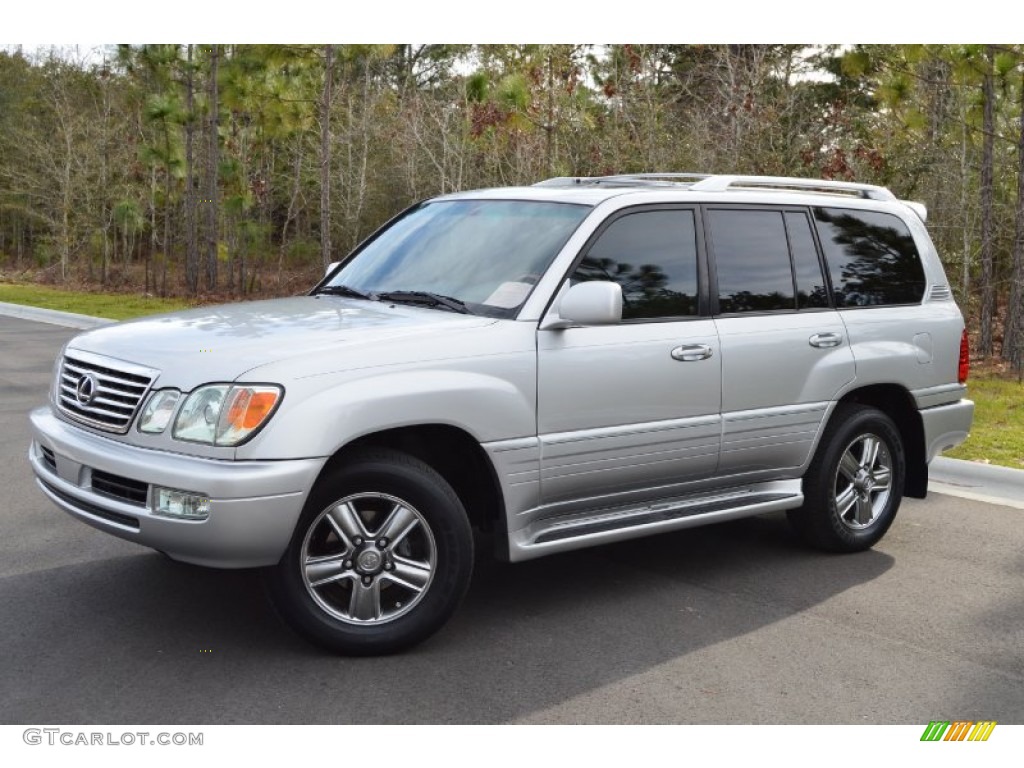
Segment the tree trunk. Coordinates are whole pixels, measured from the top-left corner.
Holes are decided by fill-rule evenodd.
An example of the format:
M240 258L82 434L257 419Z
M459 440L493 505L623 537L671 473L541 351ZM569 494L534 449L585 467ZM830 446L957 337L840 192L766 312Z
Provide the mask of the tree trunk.
M165 151L166 155L165 192L164 209L165 207L164 224L163 253L160 268L161 268L159 294L162 297L167 295L167 284L168 264L170 256L172 206L171 202L172 180L172 173L170 159L171 154L170 129L165 120L164 127Z
M994 165L994 46L986 46L985 69L983 81L983 142L980 197L981 209L981 227L982 297L979 353L984 356L992 356L994 349L994 329L996 297L994 275L994 242L993 219L994 195L993 175Z
M103 229L103 244L101 260L100 277L100 281L101 285L105 286L107 282L108 263L110 259L110 242L108 221L109 221L108 215L104 205L101 214L104 222Z
M1002 355L1020 375L1024 370L1024 304L1024 78L1022 78L1020 129L1018 141L1018 169L1017 192L1015 218L1016 224L1012 258L1012 275Z
M156 173L156 168L154 164L151 168L150 189L150 246L146 256L144 268L145 274L145 291L147 294L151 292L156 292L156 284L155 275L152 275L152 286L151 283L151 266L156 252L157 244L156 209L156 190L157 186Z
M321 145L320 168L321 196L320 213L322 266L326 269L327 265L332 261L330 201L330 176L331 164L330 141L330 124L331 94L333 74L333 45L327 44L325 48L325 79L321 102Z
M547 118L544 126L545 136L545 171L546 177L554 177L553 162L554 116L554 100L553 51L550 46L547 52Z
M194 295L198 293L199 271L199 256L197 238L196 197L194 187L194 135L195 131L194 120L194 84L193 61L193 44L188 44L187 49L186 78L185 154L186 171L185 182L186 189L185 194L186 252L185 275L187 289Z
M71 189L71 172L73 153L70 136L65 124L65 153L62 178L63 183L61 215L60 260L62 282L66 281L69 266L71 238L70 229Z
M100 212L103 232L103 248L100 275L100 284L106 286L108 275L108 263L111 259L110 250L110 231L113 221L113 207L108 208L109 202L108 193L109 184L108 179L110 139L109 128L110 109L107 88L104 82L103 89L103 115L101 137L101 188L100 193L102 197ZM113 246L116 255L116 235Z
M279 285L281 282L289 229L297 214L298 201L301 190L302 146L302 140L296 141L293 185L285 220L281 229L279 249L279 257L277 269Z
M968 143L967 130L968 124L965 115L961 115L962 125L961 157L960 192L960 213L963 218L961 228L963 241L962 246L961 304L966 314L969 310L969 303L971 282L970 278L971 256L972 255L970 217L968 213L967 196L968 186Z
M219 126L218 85L218 71L219 45L211 45L211 52L208 94L209 102L208 133L208 144L204 209L206 213L206 275L207 289L214 292L217 288L218 276L218 246L219 242L218 219Z

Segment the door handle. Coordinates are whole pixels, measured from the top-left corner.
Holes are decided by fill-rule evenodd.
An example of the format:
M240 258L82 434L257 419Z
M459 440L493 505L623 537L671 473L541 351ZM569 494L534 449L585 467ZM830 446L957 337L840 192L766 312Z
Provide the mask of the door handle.
M842 334L830 332L828 333L820 333L813 335L809 338L809 344L814 347L819 348L825 348L836 347L840 345L842 341Z
M701 344L693 344L689 345L681 345L671 350L670 354L673 359L677 361L697 361L710 358L713 354L712 349L709 345Z

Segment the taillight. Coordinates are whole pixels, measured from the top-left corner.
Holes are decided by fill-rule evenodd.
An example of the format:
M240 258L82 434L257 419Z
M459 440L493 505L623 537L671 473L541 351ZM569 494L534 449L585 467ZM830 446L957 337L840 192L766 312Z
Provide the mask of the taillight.
M966 384L969 373L969 344L967 332L965 328L961 337L958 370L958 379L960 384Z

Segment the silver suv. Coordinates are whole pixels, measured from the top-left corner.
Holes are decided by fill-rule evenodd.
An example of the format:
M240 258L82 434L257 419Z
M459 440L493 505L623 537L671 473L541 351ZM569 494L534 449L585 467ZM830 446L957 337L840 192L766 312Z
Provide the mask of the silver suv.
M885 535L904 495L925 497L930 459L967 438L974 405L964 398L968 356L964 323L924 224L925 209L874 186L784 178L658 174L550 180L534 186L459 193L416 204L379 229L306 296L190 310L96 329L71 339L56 363L49 405L33 411L30 460L43 494L82 522L187 562L225 568L264 567L273 603L295 631L328 649L353 654L394 652L422 640L443 626L467 591L474 559L474 528L492 531L496 557L518 561L609 542L782 510L809 544L841 553L867 549Z

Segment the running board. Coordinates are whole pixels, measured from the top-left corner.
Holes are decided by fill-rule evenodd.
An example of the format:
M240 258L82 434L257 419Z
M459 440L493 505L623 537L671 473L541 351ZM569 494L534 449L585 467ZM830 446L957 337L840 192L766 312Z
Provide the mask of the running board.
M767 483L744 488L683 497L635 506L611 508L573 515L539 520L510 536L510 561L517 562L555 553L713 523L799 507L803 502L800 479Z

